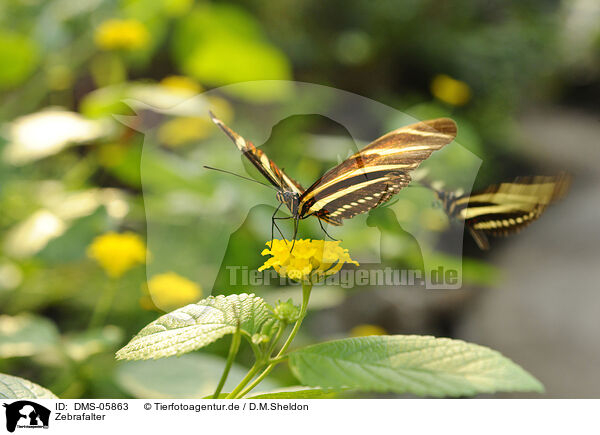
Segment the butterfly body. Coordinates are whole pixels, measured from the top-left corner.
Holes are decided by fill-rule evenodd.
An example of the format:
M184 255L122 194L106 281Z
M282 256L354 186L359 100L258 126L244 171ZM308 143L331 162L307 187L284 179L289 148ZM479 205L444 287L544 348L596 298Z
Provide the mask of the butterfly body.
M290 190L278 190L276 193L276 199L281 203L285 204L294 218L299 218L299 207L300 197L298 193Z
M421 122L398 129L384 135L327 172L306 190L299 183L288 176L262 151L233 131L211 113L211 118L230 138L244 155L277 190L276 196L281 205L285 204L295 221L294 238L297 228L297 221L315 215L320 221L338 226L343 224L343 220L368 211L384 203L410 183L411 179L409 173L416 168L435 151L452 142L456 135L457 127L452 119L442 118ZM273 223L277 219L274 214Z

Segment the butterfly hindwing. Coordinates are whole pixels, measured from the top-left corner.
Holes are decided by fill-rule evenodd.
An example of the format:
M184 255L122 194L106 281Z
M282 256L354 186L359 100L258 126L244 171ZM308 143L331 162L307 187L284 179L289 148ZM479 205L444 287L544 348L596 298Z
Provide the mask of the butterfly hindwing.
M314 210L318 208L314 213L319 217L335 225L341 225L343 219L349 219L357 215L368 211L384 203L406 186L410 180L407 175L394 173L392 172L384 176L380 176L354 183L348 183L345 187L341 187L336 193L316 195L315 201L311 207Z

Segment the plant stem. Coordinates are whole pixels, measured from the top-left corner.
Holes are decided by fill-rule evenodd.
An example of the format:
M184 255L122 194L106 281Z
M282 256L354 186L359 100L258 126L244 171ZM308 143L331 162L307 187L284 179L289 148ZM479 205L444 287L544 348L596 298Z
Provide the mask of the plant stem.
M227 359L226 365L218 385L213 396L213 399L218 399L221 392L223 388L230 371L232 365L234 360L237 355L240 346L241 340L241 330L238 324L238 327L232 338L232 339Z
M100 299L95 307L88 326L88 330L101 326L103 324L110 309L117 289L117 281L112 279L108 281L108 283L103 292Z
M277 364L283 361L278 359L275 361L271 361L270 363L262 373L246 388L243 392L238 395L239 399L243 397L255 388L272 370Z
M269 348L265 354L265 355L270 356L272 353L283 332L284 332L287 326L288 325L282 322L281 322L278 330Z
M233 391L226 396L226 399L232 399L236 397L236 396L260 370L263 365L257 361L251 368L246 375L240 382Z
M312 283L308 282L302 282L302 294L303 296L300 314L299 317L286 341L276 356L276 358L281 356L288 348L295 337L301 325L303 320L306 315L307 309L308 304L312 288Z
M282 355L288 348L295 337L299 329L306 314L312 286L311 282L303 282L302 287L303 297L300 315L286 341L276 356L272 359L271 359L269 364L261 374L240 394L236 396L231 396L231 398L242 397L249 393L253 389L268 375L277 364L283 361Z

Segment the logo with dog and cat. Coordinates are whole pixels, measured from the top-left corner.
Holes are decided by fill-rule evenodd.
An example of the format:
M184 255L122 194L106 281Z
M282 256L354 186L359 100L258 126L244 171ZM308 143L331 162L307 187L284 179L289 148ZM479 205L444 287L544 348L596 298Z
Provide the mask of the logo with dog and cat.
M6 428L10 433L14 432L16 428L23 429L34 429L39 428L48 429L51 411L45 407L32 401L21 400L8 404L2 404L5 408L6 422Z

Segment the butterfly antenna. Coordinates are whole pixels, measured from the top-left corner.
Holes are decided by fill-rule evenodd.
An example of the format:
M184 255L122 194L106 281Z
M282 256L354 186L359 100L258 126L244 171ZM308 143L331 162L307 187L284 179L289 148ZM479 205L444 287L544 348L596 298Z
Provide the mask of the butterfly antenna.
M277 191L274 187L256 180L251 178L240 175L233 172L204 165L203 167L207 169L213 170L225 173L236 176L243 179L257 183Z

